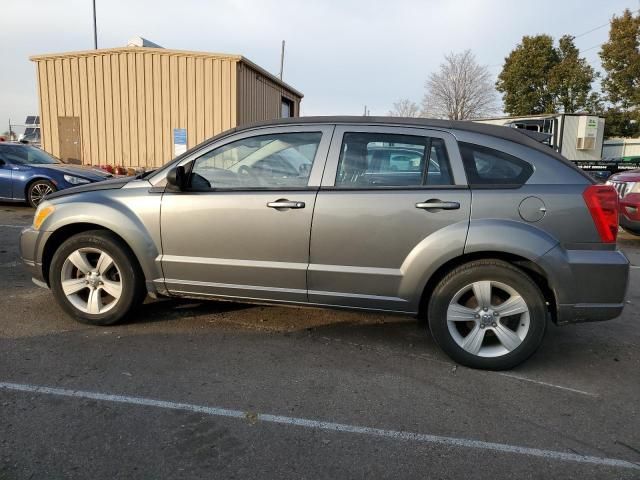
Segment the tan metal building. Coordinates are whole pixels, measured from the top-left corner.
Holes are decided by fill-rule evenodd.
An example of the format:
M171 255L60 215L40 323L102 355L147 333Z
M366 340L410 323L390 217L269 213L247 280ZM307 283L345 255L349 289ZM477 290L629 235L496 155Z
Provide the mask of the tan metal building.
M129 167L156 167L170 160L182 149L191 147L225 130L256 121L299 115L302 94L242 56L141 47L118 48L32 56L37 68L42 148L63 160L92 165L108 164Z

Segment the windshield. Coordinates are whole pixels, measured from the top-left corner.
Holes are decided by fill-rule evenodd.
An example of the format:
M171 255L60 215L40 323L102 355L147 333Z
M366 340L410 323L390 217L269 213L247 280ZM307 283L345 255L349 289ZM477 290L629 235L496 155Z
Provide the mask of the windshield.
M2 145L0 148L0 158L13 164L23 165L54 164L60 164L62 162L44 151L32 146L12 145Z

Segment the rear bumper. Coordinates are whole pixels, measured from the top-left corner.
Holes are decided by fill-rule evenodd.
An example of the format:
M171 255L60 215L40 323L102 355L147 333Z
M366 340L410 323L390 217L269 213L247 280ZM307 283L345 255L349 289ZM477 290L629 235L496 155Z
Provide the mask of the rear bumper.
M593 322L610 320L616 318L621 315L624 308L624 303L619 304L585 304L559 305L557 311L557 324L562 325L572 323Z
M45 282L42 266L42 258L43 248L50 233L36 230L30 227L24 229L21 233L19 244L19 249L21 258L26 269L32 276L36 280L40 282Z
M556 299L557 323L562 324L606 320L615 318L621 314L624 307L629 275L629 262L625 255L618 250L567 250L558 245L541 257L538 263L545 270Z

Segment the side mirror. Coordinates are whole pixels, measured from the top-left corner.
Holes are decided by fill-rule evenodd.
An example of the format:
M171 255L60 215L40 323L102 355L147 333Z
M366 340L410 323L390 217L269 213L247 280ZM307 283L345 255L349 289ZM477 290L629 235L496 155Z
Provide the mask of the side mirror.
M186 180L187 182L186 174L184 166L178 166L173 168L167 173L166 180L168 185L178 190L183 190L186 186Z

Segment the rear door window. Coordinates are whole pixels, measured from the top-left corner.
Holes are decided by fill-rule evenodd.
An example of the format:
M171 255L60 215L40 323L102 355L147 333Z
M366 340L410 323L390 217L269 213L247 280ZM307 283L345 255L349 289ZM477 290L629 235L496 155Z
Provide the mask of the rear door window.
M448 185L452 183L446 148L442 139L418 136L377 133L346 132L343 138L335 184L339 188L360 188L364 189L382 187L417 187L425 185Z
M430 154L427 169L426 185L450 185L453 183L449 165L449 161L445 147L444 140L433 138L430 143Z
M476 185L489 186L519 186L524 184L534 172L532 165L518 158L500 151L486 147L470 143L460 142L459 146L468 182L472 186Z

